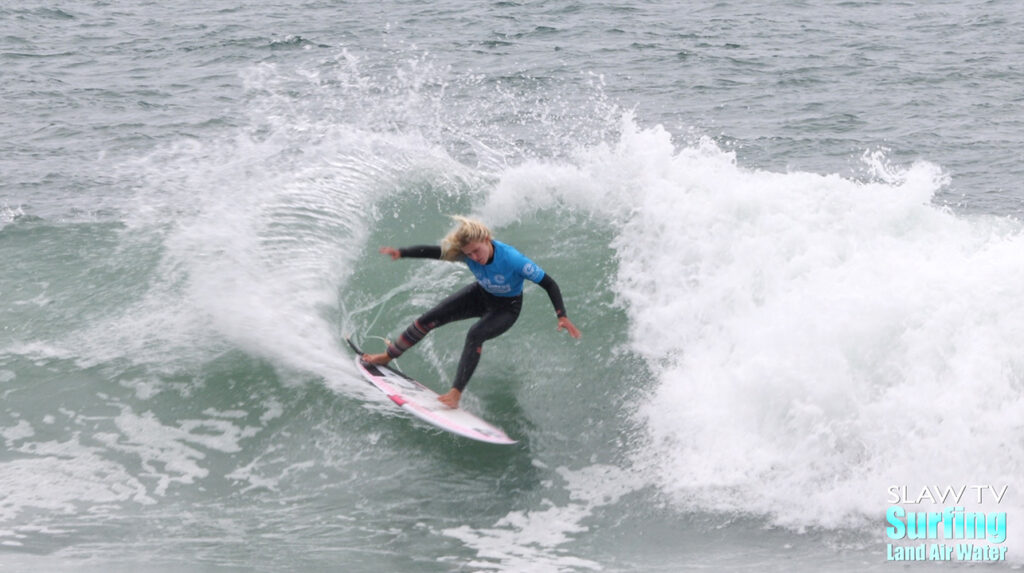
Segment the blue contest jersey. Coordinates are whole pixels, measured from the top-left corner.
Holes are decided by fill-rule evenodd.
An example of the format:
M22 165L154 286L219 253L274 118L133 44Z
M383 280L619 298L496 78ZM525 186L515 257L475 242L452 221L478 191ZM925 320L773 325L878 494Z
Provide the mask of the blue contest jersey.
M545 272L535 263L514 248L496 240L492 240L494 251L493 261L486 265L482 265L466 257L465 262L480 284L488 293L502 297L510 297L517 296L522 293L525 279L538 283L545 278Z

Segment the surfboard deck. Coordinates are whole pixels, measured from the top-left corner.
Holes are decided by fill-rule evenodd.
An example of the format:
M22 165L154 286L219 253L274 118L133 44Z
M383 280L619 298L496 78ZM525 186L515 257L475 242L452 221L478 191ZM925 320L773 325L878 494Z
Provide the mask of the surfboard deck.
M452 409L439 402L437 393L410 377L388 366L372 365L362 360L363 353L350 338L345 338L348 344L355 353L355 365L367 381L386 395L399 407L428 423L457 435L487 443L508 445L518 443L509 437L503 430L461 408Z

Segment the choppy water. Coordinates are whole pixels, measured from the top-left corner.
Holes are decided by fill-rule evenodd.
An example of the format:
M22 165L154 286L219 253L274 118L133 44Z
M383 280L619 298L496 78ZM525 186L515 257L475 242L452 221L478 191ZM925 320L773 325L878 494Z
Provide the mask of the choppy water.
M856 571L902 568L885 560L888 486L990 484L1009 487L1004 501L967 507L1008 513L1008 569L1020 563L1024 357L1024 190L1024 6L1008 1L767 3L387 2L216 2L190 7L137 1L0 6L0 437L0 565L11 570L666 571ZM342 336L392 337L440 296L471 279L458 267L421 261L388 262L375 248L438 241L452 213L474 213L557 278L583 341L558 334L544 292L531 286L517 327L490 345L464 402L521 441L514 447L491 447L436 432L396 413L358 378ZM442 328L400 361L403 368L443 389L457 361L465 325Z

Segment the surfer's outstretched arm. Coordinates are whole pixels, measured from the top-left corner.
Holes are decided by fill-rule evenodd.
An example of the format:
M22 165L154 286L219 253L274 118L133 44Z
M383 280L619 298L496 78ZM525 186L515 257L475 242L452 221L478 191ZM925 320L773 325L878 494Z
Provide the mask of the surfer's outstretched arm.
M555 309L556 315L558 318L558 331L565 329L574 339L580 339L581 333L575 325L567 317L559 287L552 277L546 274L538 285L545 289Z
M421 245L417 246L398 248L388 246L379 248L379 253L389 256L394 260L401 258L416 258L441 259L441 247L434 245Z

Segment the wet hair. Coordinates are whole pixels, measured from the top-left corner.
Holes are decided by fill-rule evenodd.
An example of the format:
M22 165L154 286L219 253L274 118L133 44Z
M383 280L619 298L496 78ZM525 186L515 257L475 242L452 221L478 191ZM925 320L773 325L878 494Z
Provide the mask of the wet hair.
M442 259L450 261L461 260L464 256L462 249L469 244L476 242L490 241L492 237L490 229L480 221L456 215L451 218L458 222L458 226L446 235L441 242L442 254Z

